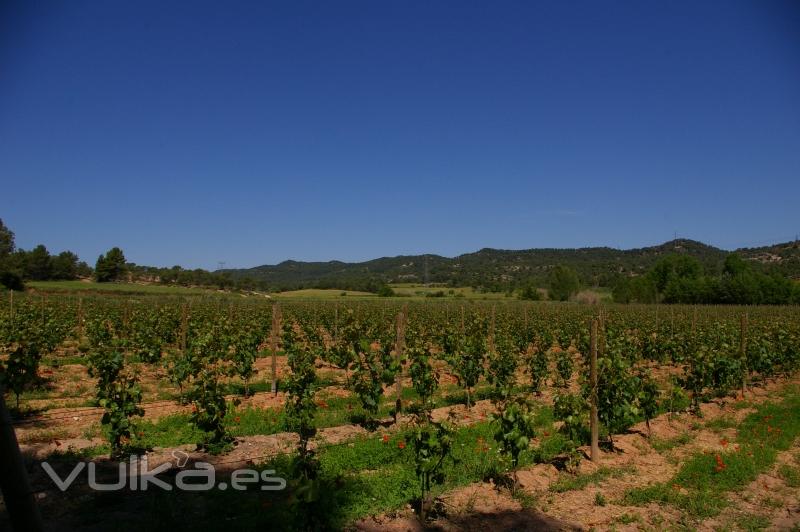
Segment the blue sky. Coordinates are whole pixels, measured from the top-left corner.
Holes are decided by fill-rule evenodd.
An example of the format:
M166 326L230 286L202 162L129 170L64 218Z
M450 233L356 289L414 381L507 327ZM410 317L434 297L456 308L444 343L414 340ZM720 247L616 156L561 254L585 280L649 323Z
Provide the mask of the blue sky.
M142 264L214 268L220 260L232 268L285 260L361 260L380 256L425 252L454 255L487 247L513 248L593 246L635 247L663 242L676 234L728 248L790 240L800 231L800 4L794 1L646 2L395 2L370 0L326 2L53 2L11 1L0 6L0 216L16 233L21 248L45 243L51 251L72 250L91 263L110 246L122 246L129 260Z

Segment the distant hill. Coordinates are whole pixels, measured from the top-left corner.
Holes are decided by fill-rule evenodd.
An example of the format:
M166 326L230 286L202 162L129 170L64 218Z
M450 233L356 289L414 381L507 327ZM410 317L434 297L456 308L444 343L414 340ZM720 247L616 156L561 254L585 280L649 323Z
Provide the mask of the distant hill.
M775 271L786 277L800 280L800 241L796 240L795 241L755 248L743 248L736 251L741 255L756 264L765 271Z
M624 250L605 247L566 249L546 248L522 250L504 250L488 248L451 258L433 254L384 257L363 262L349 263L339 261L317 262L284 261L276 265L265 265L247 269L235 269L223 270L233 277L248 277L263 281L277 289L291 289L312 287L329 288L365 288L368 283L383 283L424 282L457 286L469 286L498 289L530 282L542 285L550 269L559 264L565 264L575 269L587 285L611 286L618 277L642 274L663 256L675 253L687 254L697 258L708 271L719 271L726 255L730 252L693 240L677 239L655 246ZM800 248L797 241L770 246L737 250L744 258L752 261L758 269L779 272L787 276L800 278Z

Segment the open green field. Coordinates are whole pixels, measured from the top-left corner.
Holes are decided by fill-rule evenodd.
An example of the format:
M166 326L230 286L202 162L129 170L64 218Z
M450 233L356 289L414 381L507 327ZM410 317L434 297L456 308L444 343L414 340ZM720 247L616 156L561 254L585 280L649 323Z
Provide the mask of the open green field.
M115 282L111 283L99 283L91 281L73 280L69 281L29 281L26 286L34 291L45 293L74 294L143 295L246 297L266 297L268 294L223 291L206 288L191 288L180 286ZM445 300L449 299L495 301L517 301L517 295L503 292L483 292L470 287L451 287L413 283L398 283L390 285L399 300ZM378 299L376 294L362 291L333 289L318 289L310 288L269 294L269 298L296 300ZM610 302L611 298L610 290L602 288L594 288L582 291L577 298L579 302Z
M331 289L302 289L298 290L279 292L272 295L273 297L291 299L325 299L323 300L342 298L352 298L356 297L360 298L367 297L372 298L377 297L373 293L349 290Z
M457 287L453 288L444 286L419 284L420 283L399 283L389 285L398 296L417 297L427 297L431 298L435 297L454 298L481 299L491 299L495 300L512 299L506 293L486 292L480 292L471 287Z
M119 283L99 283L91 281L67 280L63 281L30 281L25 285L29 288L43 292L88 292L121 294L145 294L168 295L202 295L219 293L215 290L199 288L190 288L179 286L169 286L153 284Z

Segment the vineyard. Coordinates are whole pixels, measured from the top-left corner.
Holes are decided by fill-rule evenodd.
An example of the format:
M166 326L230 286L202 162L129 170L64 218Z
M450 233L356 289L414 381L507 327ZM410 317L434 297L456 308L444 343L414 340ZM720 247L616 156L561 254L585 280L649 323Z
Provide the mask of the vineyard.
M800 309L796 307L728 307L660 305L608 306L521 302L356 300L347 302L241 300L219 296L7 295L0 302L0 373L15 430L45 522L67 528L112 526L124 529L270 527L278 529L471 529L493 524L502 528L665 527L755 529L800 527L800 388ZM81 478L63 494L41 470L45 460L65 476L78 461L91 461L112 483L129 455L146 456L151 467L172 461L177 451L191 463L213 463L220 478L240 467L252 467L286 479L285 490L92 492ZM599 449L592 449L592 416L597 418Z

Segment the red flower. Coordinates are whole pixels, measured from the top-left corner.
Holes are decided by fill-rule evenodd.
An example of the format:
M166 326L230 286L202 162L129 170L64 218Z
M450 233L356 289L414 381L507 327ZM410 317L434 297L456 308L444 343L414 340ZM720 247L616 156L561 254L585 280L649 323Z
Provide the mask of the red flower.
M399 441L397 445L399 449L403 450L406 446L405 442L403 441Z
M388 435L384 434L382 437L382 442L385 443L383 444L388 443L389 439Z
M728 443L729 443L727 439L723 438L720 442L720 443L723 447L727 447Z

